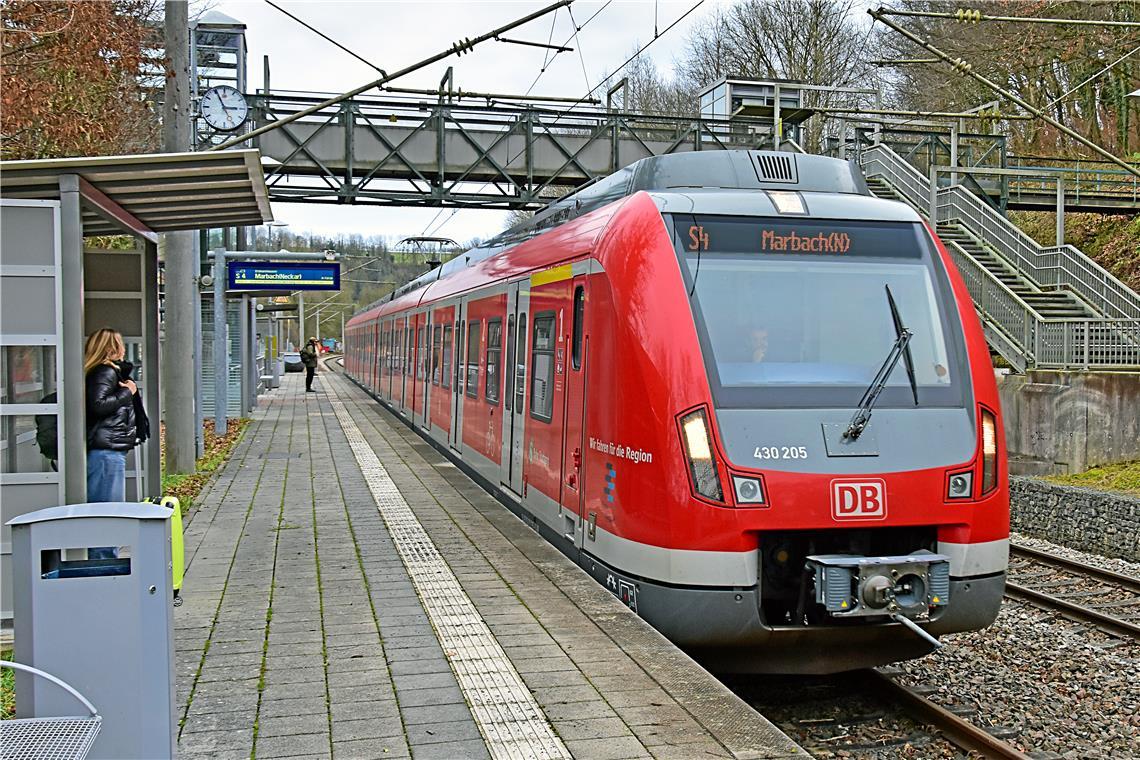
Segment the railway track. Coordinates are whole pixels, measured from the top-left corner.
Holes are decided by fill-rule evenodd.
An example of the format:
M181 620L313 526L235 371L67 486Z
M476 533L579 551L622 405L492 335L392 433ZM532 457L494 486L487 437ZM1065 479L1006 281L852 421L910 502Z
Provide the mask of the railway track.
M888 671L863 670L826 677L762 677L730 679L727 685L795 739L815 757L885 758L890 757L953 757L965 752L977 756L1002 760L1030 760L1028 756L998 736L1005 732L998 728L987 730L961 716L974 711L950 710L928 699L920 689L898 683Z
M1093 625L1113 635L1140 640L1140 579L1121 574L1024 546L1012 545L1010 571L1005 593L1010 598L1056 612L1072 620Z

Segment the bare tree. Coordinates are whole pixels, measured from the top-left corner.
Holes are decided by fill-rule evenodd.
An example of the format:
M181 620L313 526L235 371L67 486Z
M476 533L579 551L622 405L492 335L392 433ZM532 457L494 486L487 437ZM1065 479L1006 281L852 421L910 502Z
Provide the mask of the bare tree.
M1140 75L1140 58L1126 55L1140 45L1140 32L1126 28L985 21L967 26L953 19L897 18L893 19L950 55L964 59L977 71L1040 108L1048 105L1050 115L1121 156L1140 150L1140 99L1128 97ZM971 107L1000 98L985 86L952 72L945 63L899 65L891 73L894 102L906 108L941 109ZM1121 21L1140 21L1140 5L1133 0L1086 1L1064 0L1017 2L1010 0L976 0L968 5L986 15L1033 16ZM1048 154L1076 152L1073 142L1042 121L1004 123L1002 130L1011 136L1014 150ZM883 58L898 59L930 58L928 53L892 31L878 38ZM952 13L963 4L956 0L898 0L901 9ZM1098 76L1106 67L1122 58L1120 63Z

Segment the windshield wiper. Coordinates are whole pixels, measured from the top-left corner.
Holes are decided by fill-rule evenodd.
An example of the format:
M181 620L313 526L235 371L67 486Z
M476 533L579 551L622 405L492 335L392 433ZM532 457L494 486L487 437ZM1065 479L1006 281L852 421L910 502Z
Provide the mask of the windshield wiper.
M903 325L889 286L885 285L886 292L897 336L887 356L870 385L863 395L856 411L842 436L846 440L857 440L869 422L874 405L885 386L900 357L905 357L905 362L916 406L918 405L917 388L913 367L913 362L908 347L913 333Z
M904 364L911 387L915 406L919 405L917 386L913 358L908 342L903 348L903 354ZM896 335L900 335L908 329L903 325L902 320L891 291L889 285L885 285L889 305L891 310L893 322L896 330Z

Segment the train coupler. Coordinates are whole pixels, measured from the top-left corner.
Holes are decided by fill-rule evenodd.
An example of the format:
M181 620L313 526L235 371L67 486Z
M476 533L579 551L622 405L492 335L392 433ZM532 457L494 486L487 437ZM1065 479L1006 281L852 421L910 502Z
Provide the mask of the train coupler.
M867 557L852 555L813 555L806 557L806 569L814 580L815 601L834 617L902 616L911 620L928 618L931 610L948 604L950 588L949 574L950 560L947 556L926 551L919 551L909 555Z

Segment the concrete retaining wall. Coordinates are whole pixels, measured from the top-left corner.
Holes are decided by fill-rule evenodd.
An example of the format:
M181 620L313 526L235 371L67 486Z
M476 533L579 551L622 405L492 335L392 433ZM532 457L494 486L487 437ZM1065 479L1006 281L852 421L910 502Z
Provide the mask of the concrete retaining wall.
M1140 498L1079 487L1058 485L1029 477L1011 477L1011 526L1015 531L1083 551L1135 562L1140 561Z
M1140 460L1140 373L1095 373L1032 371L1024 375L1005 375L997 377L1012 473L1022 475L1066 474L1080 472L1097 465Z

